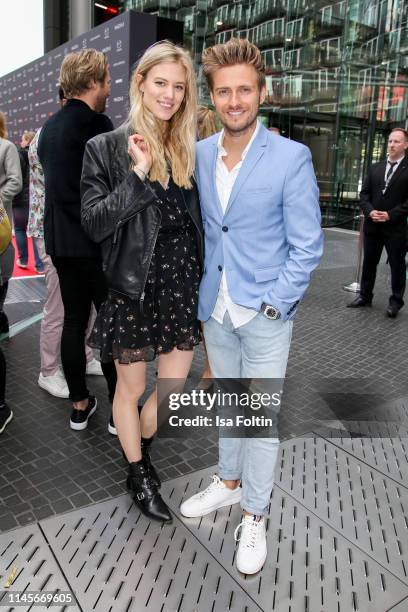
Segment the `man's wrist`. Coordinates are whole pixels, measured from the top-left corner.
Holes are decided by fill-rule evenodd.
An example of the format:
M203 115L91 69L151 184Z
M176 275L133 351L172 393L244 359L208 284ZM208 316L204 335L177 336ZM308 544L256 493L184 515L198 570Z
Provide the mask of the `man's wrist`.
M279 309L271 305L266 303L262 303L261 308L261 313L267 318L271 320L277 320L281 318L281 313Z

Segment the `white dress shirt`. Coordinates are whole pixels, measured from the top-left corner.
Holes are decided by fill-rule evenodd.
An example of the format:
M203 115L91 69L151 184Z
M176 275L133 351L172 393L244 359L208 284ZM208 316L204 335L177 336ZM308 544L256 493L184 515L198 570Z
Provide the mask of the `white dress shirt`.
M226 210L234 184L241 168L244 159L258 132L260 127L259 121L257 123L256 128L250 140L244 150L241 157L241 160L230 172L225 164L223 158L227 153L223 146L224 130L221 133L217 144L218 152L216 167L216 185L219 199L224 215ZM222 324L225 314L228 310L234 329L247 323L259 313L256 310L238 305L232 302L228 289L226 276L224 268L222 275L216 303L213 311L212 316L216 321Z
M387 161L386 168L384 178L384 186L383 193L385 192L392 178L399 166L402 160L404 159L405 155L403 155L403 156L394 162L390 162L389 158ZM391 167L391 163L396 163L395 167L394 165L392 174L388 177L387 181L387 176L388 172Z

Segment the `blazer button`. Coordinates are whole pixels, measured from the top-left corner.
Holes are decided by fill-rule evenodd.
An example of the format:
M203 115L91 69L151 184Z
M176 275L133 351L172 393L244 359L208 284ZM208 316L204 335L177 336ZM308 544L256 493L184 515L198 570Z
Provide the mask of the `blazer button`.
M223 226L222 229L223 232L228 232L228 227L227 226Z
M222 269L222 266L220 265L218 265L218 269L221 273Z

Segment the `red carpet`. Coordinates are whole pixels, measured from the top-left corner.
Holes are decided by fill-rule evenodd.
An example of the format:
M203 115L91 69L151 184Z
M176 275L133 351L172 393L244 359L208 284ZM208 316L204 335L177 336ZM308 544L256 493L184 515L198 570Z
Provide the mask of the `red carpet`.
M35 269L35 263L33 250L32 239L28 237L28 251L29 255L28 260L28 268L21 268L17 266L18 253L14 235L12 239L15 250L15 261L14 266L13 273L12 277L33 277L39 276Z

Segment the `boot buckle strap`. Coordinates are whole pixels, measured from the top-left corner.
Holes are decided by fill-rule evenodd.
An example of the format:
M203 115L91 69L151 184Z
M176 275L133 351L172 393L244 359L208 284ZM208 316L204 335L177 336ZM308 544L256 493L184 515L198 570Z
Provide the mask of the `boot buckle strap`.
M142 492L140 492L136 494L136 497L138 501L140 501L144 499L145 498L145 494Z

